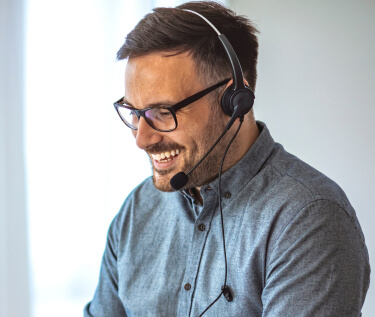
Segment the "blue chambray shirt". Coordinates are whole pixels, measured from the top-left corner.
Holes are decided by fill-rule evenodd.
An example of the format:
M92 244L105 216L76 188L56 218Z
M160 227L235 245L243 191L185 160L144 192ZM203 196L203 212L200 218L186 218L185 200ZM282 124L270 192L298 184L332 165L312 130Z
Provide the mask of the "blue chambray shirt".
M209 316L359 316L369 284L370 267L364 237L354 211L344 193L333 181L284 150L282 146L274 142L266 126L258 121L261 134L245 156L222 176L223 209L228 266L227 284L231 289L234 299L230 303L222 296L204 315ZM110 226L107 243L102 262L99 282L93 300L84 308L84 316L107 317L132 316L198 316L220 293L225 273L220 216L218 205L218 179L200 189L204 201L203 206L196 205L192 197L180 192L167 193L156 190L149 177L131 193Z

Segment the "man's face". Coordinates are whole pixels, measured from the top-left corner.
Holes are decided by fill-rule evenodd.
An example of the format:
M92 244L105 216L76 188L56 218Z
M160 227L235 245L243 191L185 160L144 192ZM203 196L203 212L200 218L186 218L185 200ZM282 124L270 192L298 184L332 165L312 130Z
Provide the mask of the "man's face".
M171 132L160 132L155 130L141 117L138 130L132 130L138 147L148 152L153 169L153 179L155 187L162 191L173 191L169 180L180 171L188 172L204 155L213 144L222 132L228 119L219 108L220 104L212 106L209 95L176 112L178 124L177 129ZM125 74L125 100L134 107L138 109L146 108L156 104L161 105L172 105L210 86L200 82L196 73L192 59L188 54L182 54L171 56L160 53L148 55L129 59ZM189 181L186 187L198 187L208 183L218 175L222 154L227 143L224 138L215 149L189 177Z

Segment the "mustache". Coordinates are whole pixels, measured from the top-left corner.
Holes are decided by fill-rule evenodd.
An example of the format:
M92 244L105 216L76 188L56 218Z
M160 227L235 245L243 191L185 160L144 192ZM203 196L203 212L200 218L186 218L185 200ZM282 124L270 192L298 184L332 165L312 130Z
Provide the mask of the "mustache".
M159 143L150 146L145 149L145 151L149 154L155 154L163 152L170 152L170 151L178 149L181 150L185 149L185 147L176 143Z

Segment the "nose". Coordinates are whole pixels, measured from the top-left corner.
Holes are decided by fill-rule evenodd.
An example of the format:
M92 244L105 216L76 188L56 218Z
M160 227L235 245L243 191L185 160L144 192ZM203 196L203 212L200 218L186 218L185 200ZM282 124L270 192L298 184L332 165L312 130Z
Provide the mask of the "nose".
M141 149L145 149L151 145L161 142L162 138L163 138L162 134L154 129L147 123L143 117L141 117L138 124L138 130L133 130L133 134L136 140L136 145Z

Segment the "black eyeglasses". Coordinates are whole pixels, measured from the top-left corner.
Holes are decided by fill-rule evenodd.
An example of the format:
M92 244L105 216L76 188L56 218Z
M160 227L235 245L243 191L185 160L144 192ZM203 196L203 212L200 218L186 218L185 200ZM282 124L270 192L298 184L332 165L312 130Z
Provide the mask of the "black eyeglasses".
M172 106L159 106L142 109L137 109L123 102L123 97L113 104L118 114L126 126L134 130L138 129L140 117L143 117L148 124L154 129L161 132L169 132L175 130L178 126L176 115L177 111L198 100L219 87L229 82L230 79L226 79L193 95L183 100Z

